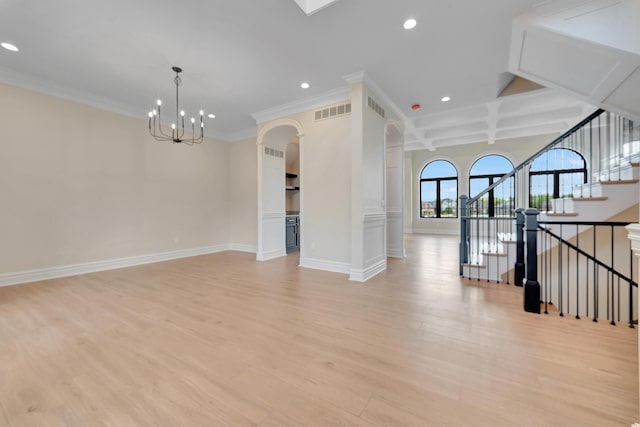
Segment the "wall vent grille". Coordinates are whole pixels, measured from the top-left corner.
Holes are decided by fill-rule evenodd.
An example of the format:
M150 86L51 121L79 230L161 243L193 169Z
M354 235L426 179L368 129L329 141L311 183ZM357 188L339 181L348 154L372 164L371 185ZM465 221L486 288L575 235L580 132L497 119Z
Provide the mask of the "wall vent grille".
M346 103L348 104L343 104L335 106L328 107L320 110L315 111L315 121L326 119L337 117L351 113L351 103Z
M368 99L368 106L371 108L379 115L383 118L385 118L385 110L374 100L369 96Z
M265 146L264 148L264 152L266 156L267 155L280 158L284 158L284 153L283 151L271 148Z

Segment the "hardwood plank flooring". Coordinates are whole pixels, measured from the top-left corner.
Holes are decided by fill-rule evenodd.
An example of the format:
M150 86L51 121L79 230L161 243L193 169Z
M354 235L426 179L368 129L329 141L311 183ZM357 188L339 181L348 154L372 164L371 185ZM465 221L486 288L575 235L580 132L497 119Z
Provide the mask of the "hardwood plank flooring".
M344 275L298 268L296 255L259 264L251 254L229 252L9 287L0 288L0 426L248 426L271 427L330 426L629 426L638 419L637 330L590 321L523 313L521 288L459 278L456 237L407 235L407 259L389 259L389 269L366 283L349 282Z

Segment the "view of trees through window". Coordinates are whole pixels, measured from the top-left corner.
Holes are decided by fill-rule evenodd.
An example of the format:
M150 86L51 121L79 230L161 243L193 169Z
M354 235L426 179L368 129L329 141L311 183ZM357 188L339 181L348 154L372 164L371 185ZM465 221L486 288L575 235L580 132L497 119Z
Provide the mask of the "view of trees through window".
M426 165L421 174L420 187L420 214L421 218L457 218L458 214L458 187L457 170L450 162L442 160L437 160Z
M502 217L511 216L512 212L515 208L515 179L512 177L505 181L481 196L477 203L472 205L472 212L468 212L470 216L493 217ZM470 197L476 197L484 190L495 183L513 169L513 165L509 160L502 156L498 155L487 155L477 160L473 165L470 172L469 189L470 187Z
M553 199L565 197L572 197L574 187L586 183L587 176L586 171L586 163L583 157L577 152L567 149L552 149L542 154L532 162L530 169L529 195L529 206L541 210L546 211L550 210L549 202Z

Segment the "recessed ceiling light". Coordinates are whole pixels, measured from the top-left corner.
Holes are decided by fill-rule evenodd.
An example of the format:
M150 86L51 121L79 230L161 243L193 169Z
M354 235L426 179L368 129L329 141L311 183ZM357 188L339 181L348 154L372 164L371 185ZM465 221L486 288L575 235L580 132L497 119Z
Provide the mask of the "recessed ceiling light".
M410 18L405 21L403 26L406 30L410 30L416 27L417 23L416 19Z
M302 82L300 86L304 89L308 89L310 86L311 85L307 82Z
M212 119L216 118L215 114L208 114L208 117Z
M4 49L15 52L19 51L19 49L14 45L10 43L4 42L0 43L0 44Z
M441 101L444 102L448 102L452 99L448 96L443 96L445 97L441 98Z

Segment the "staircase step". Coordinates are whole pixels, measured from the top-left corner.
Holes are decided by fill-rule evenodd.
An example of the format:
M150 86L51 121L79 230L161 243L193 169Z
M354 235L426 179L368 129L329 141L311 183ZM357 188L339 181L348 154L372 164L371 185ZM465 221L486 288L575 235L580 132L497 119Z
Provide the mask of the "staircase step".
M506 257L507 255L507 253L503 253L485 252L481 252L481 255L485 256L489 256Z
M545 212L546 215L550 217L574 217L578 216L578 213L574 212L564 212L566 213L558 212Z
M598 182L602 185L608 185L627 184L634 184L640 182L640 180L636 179L631 179L629 180L618 180L600 181Z
M609 198L606 196L600 196L596 197L574 197L571 199L575 202L592 201L605 201Z
M475 268L486 269L486 265L476 264L466 263L462 263L463 267L468 267Z

